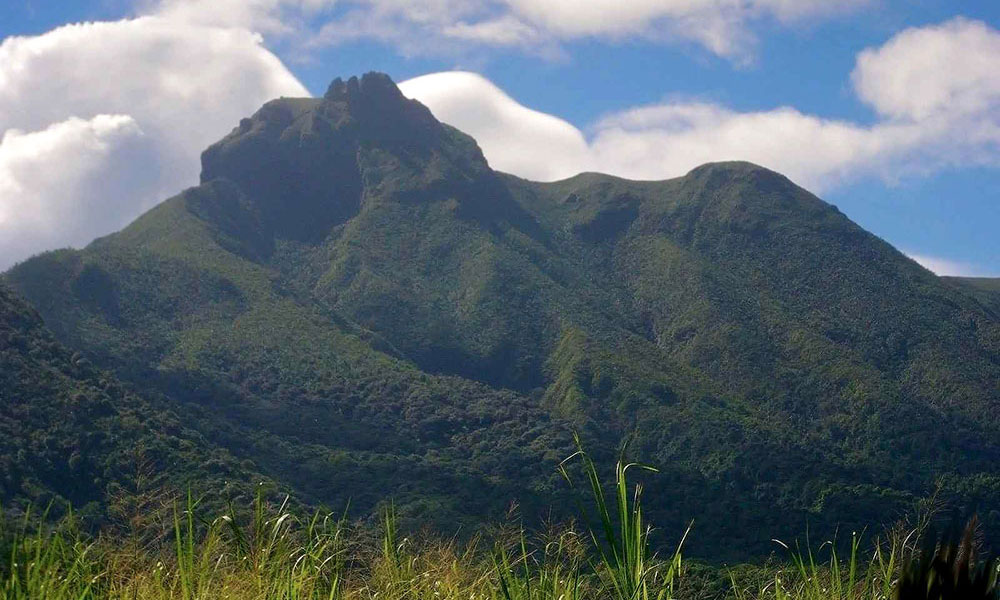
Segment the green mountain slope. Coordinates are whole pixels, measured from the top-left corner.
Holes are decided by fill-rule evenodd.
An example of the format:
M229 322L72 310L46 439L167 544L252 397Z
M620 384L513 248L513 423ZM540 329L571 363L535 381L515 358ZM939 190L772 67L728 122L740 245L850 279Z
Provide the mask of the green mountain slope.
M438 121L419 103L404 99L386 76L334 81L324 99L275 99L203 154L202 184L164 202L122 231L80 250L46 253L13 268L5 278L39 310L59 340L130 381L202 416L191 421L200 434L312 503L345 503L364 511L391 495L411 514L446 527L496 516L514 498L532 515L564 505L554 467L570 450L570 431L579 430L594 451L608 457L627 436L636 456L663 469L650 480L653 518L667 529L698 519L695 547L718 557L768 551L771 539L842 526L855 527L894 518L936 488L961 506L982 508L987 526L1000 528L1000 318L980 298L933 275L777 173L745 163L710 164L670 181L636 182L590 173L555 183L536 183L491 171L473 139Z
M946 277L945 279L953 283L962 290L976 298L986 307L996 315L1000 315L1000 278L972 277Z
M166 408L169 402L148 400L91 364L81 353L68 350L52 338L36 312L0 285L0 503L6 509L25 510L30 502L37 512L49 508L54 515L64 512L70 503L85 516L104 522L129 503L153 491L163 499L193 483L216 486L235 498L261 479L250 464L239 464L231 454L208 441L175 412Z

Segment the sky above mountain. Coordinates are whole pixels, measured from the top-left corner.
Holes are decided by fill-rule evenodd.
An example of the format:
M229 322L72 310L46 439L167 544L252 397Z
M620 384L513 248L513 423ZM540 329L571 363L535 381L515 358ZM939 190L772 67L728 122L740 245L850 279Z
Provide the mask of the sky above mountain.
M704 162L743 158L782 172L940 274L1000 276L1000 5L994 1L786 0L428 0L422 3L400 0L13 0L0 4L0 269L45 249L81 245L121 227L162 199L198 182L199 152L272 97L322 94L331 78L374 70L390 73L406 94L427 104L437 117L475 136L493 167L532 179L552 180L590 169L643 180L676 177Z

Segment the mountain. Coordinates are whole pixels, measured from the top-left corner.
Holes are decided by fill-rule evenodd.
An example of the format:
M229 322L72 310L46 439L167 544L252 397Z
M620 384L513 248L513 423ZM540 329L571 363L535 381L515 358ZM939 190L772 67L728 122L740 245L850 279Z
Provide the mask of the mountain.
M572 431L579 431L594 454L608 460L626 438L635 457L661 468L647 483L650 516L669 533L696 519L692 550L718 558L738 558L772 550L771 540L893 520L932 492L964 509L979 508L987 527L1000 531L1000 319L996 307L964 286L937 277L785 177L749 163L709 163L678 179L639 182L589 172L555 183L532 182L491 170L472 137L436 120L427 107L403 97L387 75L335 80L323 98L273 100L202 154L202 183L158 205L122 231L79 250L50 251L14 267L5 281L35 306L60 342L174 409L197 434L307 502L366 511L391 496L408 516L449 529L497 518L512 499L529 515L561 514L566 492L554 468L572 449Z
M215 485L233 496L247 493L252 484L265 478L243 467L226 451L214 445L167 407L167 402L148 399L93 364L80 353L63 347L45 328L38 313L0 285L0 507L21 512L31 504L54 515L63 514L70 504L82 515L104 521L145 497L152 500L152 487L158 488L155 495L165 499L164 491L177 493L188 484Z

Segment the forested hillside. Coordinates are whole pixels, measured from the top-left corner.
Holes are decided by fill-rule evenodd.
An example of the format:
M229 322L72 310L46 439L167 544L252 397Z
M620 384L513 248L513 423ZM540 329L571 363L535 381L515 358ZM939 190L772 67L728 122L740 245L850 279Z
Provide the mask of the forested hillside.
M233 497L240 497L263 479L248 465L239 465L230 453L207 441L192 423L197 417L171 412L165 399L150 401L91 363L81 352L64 348L45 328L38 314L0 285L0 504L5 510L21 512L33 504L36 513L48 509L53 516L63 515L71 505L92 524L128 516L122 512L154 498L166 502L190 485L213 487Z

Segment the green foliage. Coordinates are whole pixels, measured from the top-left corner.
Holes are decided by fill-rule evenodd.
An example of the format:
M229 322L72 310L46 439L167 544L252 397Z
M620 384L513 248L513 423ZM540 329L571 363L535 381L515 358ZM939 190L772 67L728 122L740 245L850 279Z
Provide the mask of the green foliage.
M600 525L600 533L590 530L591 538L600 555L602 568L599 572L604 576L609 596L618 600L642 600L671 598L674 590L674 581L681 568L681 548L688 532L684 534L671 560L665 565L654 563L650 554L650 529L643 521L641 505L642 485L636 484L630 496L627 479L627 470L634 468L656 471L648 466L624 462L624 448L616 465L614 485L614 505L609 505L605 495L602 480L594 463L577 438L577 452L560 464L560 472L572 487L572 480L565 466L566 462L578 457L582 460L584 472L595 504Z
M196 478L199 485L216 486L235 496L242 492L236 482L262 478L252 469L242 468L228 452L206 442L202 436L183 424L178 414L165 407L161 398L143 396L54 339L35 312L0 285L0 503L11 511L23 511L29 503L51 507L50 515L59 517L69 502L78 507L80 519L89 527L98 522L128 528L130 519L145 512L153 490L162 495Z
M82 600L94 597L94 586L102 575L100 562L94 558L95 548L93 542L88 542L80 532L72 515L66 517L56 530L51 530L45 522L33 528L27 514L15 531L9 534L5 529L11 524L0 521L0 539L8 538L9 552L3 557L5 562L0 570L2 581L0 585L0 596L5 600L35 600L41 598L48 600Z
M807 541L804 552L797 542L791 547L780 541L774 540L789 553L787 561L773 559L763 565L743 565L729 570L730 590L729 596L737 600L764 599L839 600L887 600L896 594L903 565L915 552L914 545L924 530L911 528L901 522L886 531L884 537L869 544L862 541L862 535L855 532L846 544L837 539L827 541L814 548Z
M502 543L498 543L493 555L493 565L496 571L498 597L505 600L579 600L585 596L585 590L589 589L593 579L582 572L583 558L579 549L579 536L571 529L559 532L554 539L544 544L540 550L529 551L529 542L523 529L519 529L512 550Z

